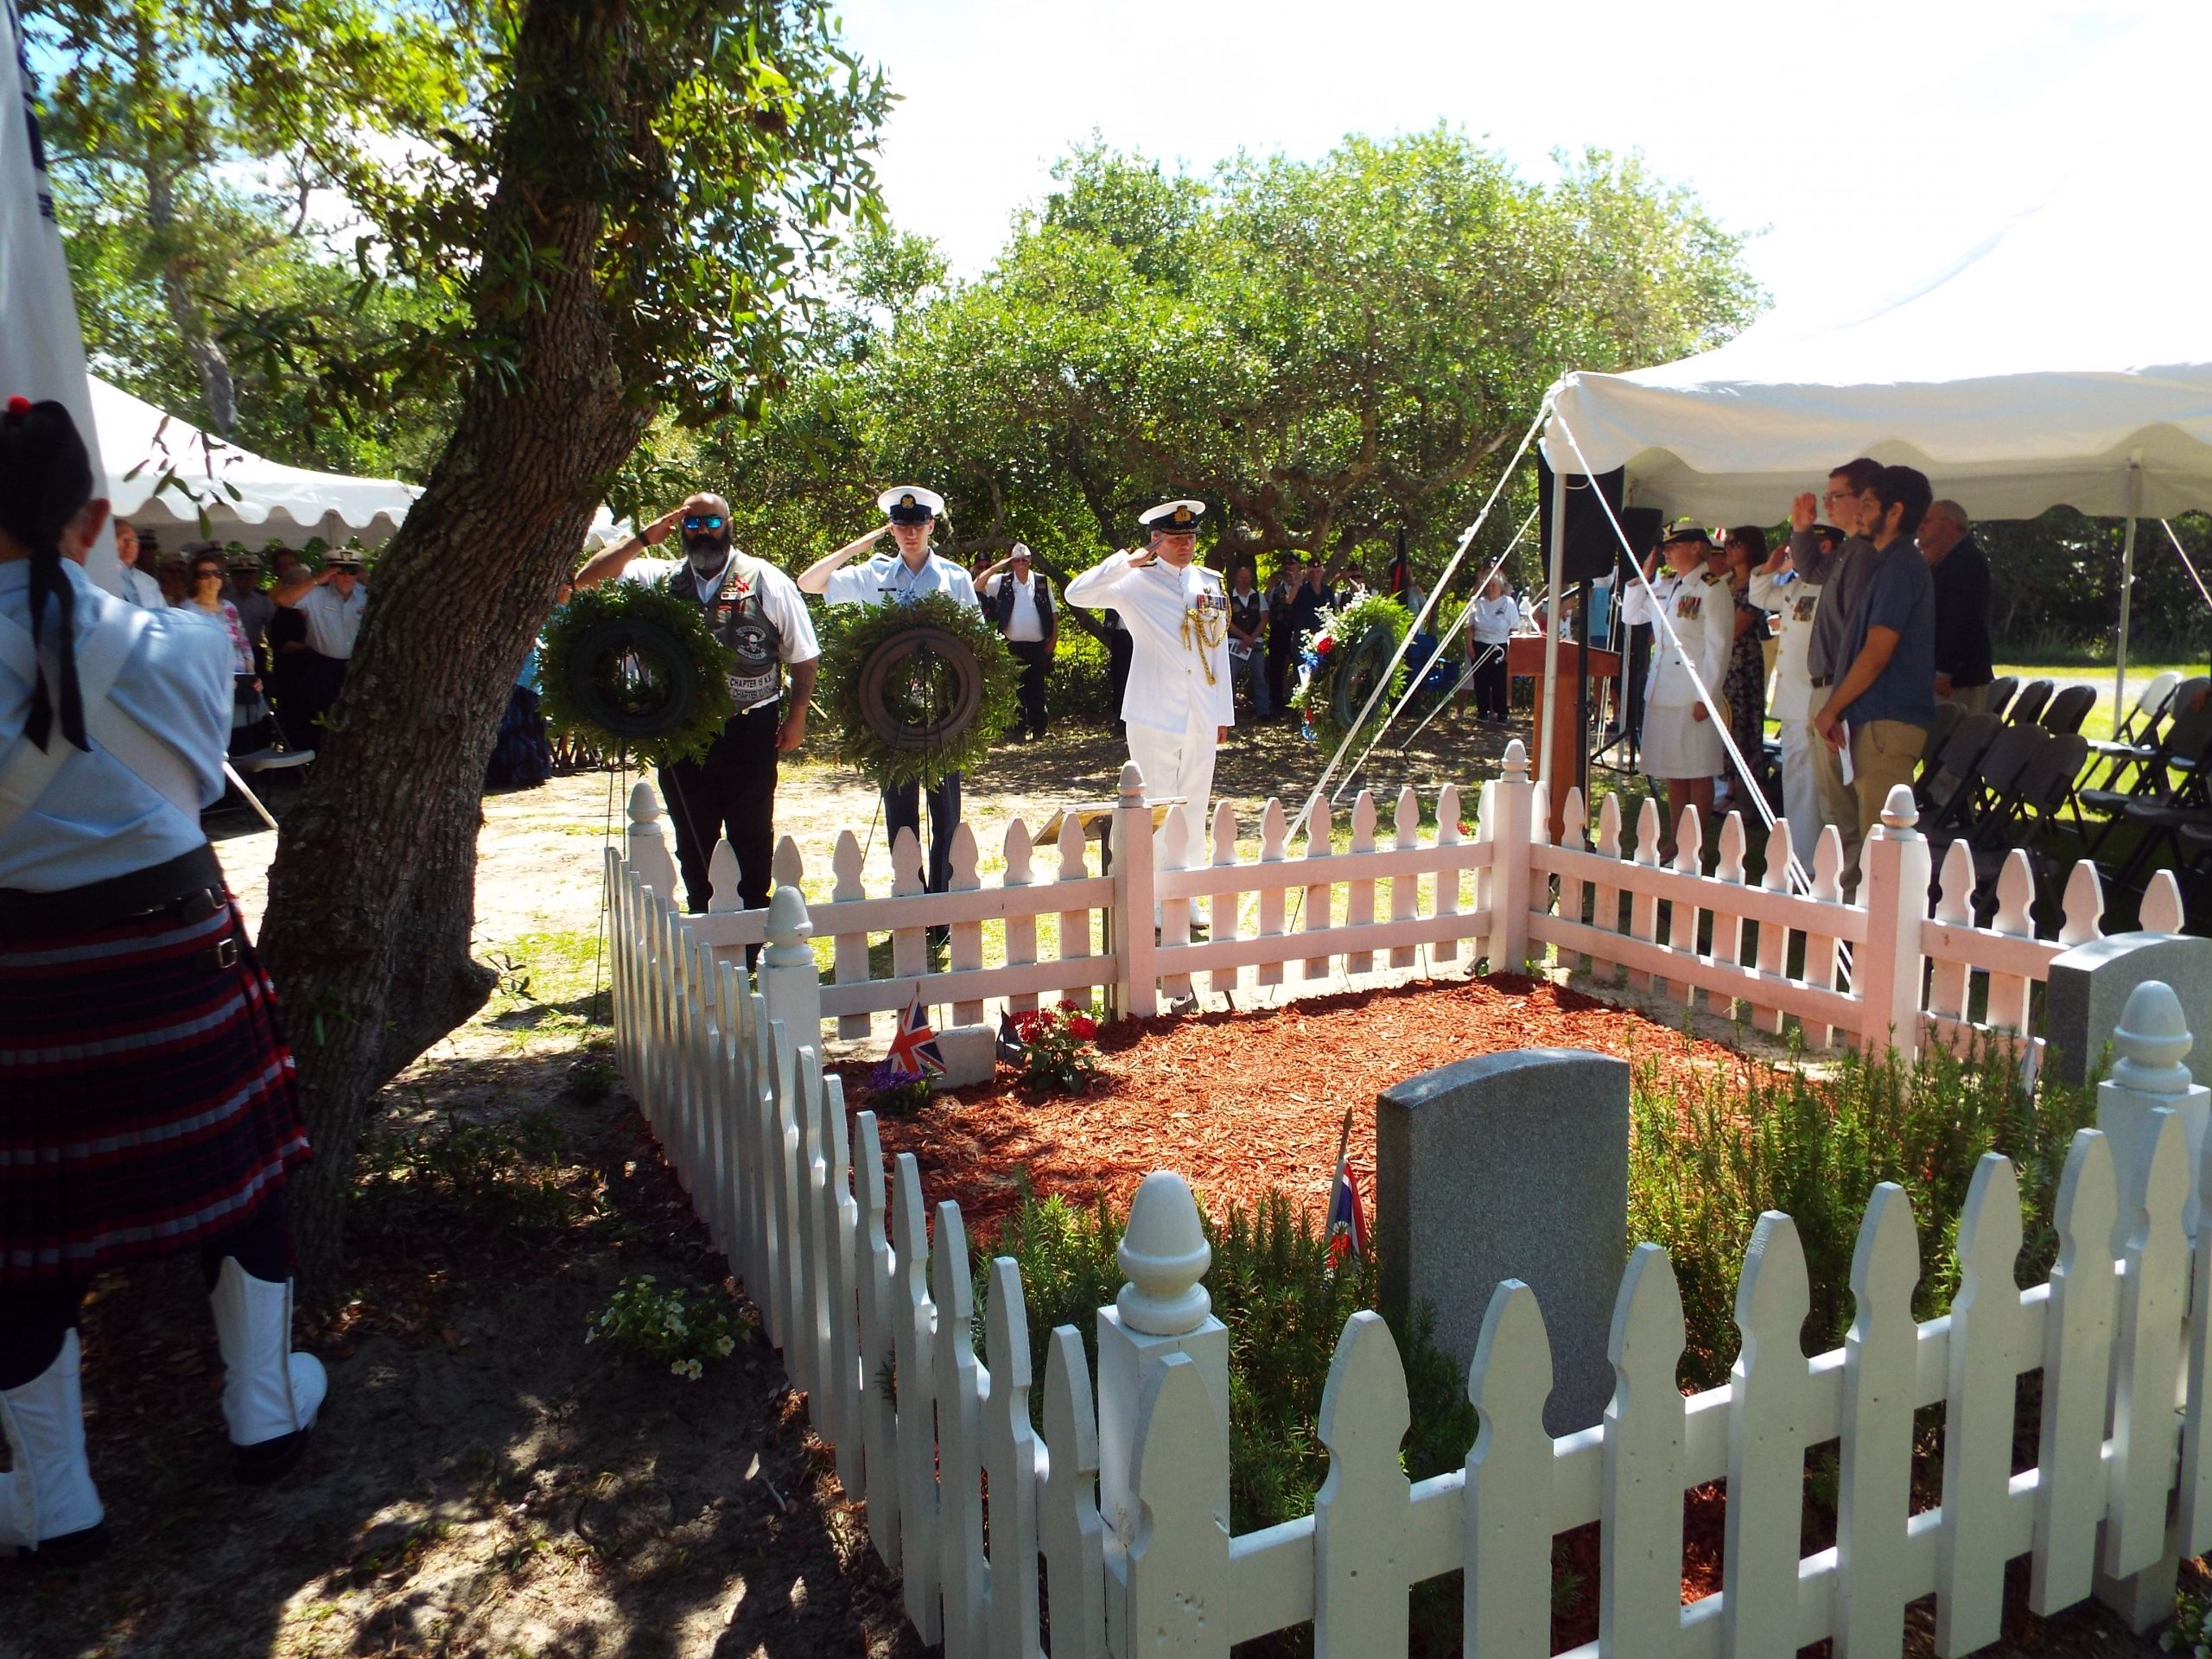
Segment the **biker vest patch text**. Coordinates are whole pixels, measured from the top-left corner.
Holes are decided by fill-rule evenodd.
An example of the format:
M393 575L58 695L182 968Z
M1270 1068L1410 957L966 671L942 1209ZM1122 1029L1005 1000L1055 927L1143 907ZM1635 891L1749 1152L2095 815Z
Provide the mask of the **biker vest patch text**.
M760 593L746 581L734 558L726 570L717 594L709 601L699 593L697 575L687 565L671 579L671 589L707 605L709 626L731 653L732 659L727 677L734 715L774 702L781 691L781 633L766 614Z

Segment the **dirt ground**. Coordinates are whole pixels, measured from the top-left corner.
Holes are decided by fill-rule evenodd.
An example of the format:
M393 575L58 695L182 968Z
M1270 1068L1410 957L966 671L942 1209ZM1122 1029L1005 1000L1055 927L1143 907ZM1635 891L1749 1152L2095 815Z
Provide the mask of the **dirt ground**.
M104 1560L79 1572L0 1571L0 1659L367 1656L786 1659L918 1653L884 1571L766 1347L753 1337L695 1383L584 1336L588 1319L630 1274L741 1301L607 1063L599 906L605 836L621 830L627 779L591 772L485 802L475 941L503 977L491 1004L391 1085L366 1142L352 1228L354 1282L337 1317L301 1336L330 1368L333 1391L306 1459L281 1485L251 1491L231 1482L219 1411L219 1365L194 1268L184 1261L107 1276L97 1287L84 1328L89 1445L114 1541ZM1109 732L1072 728L1037 745L1004 747L969 784L968 808L988 866L1011 818L1110 793L1124 751ZM778 815L822 888L836 832L849 827L870 842L868 886L889 881L873 790L822 755L819 739L784 772ZM1216 778L1249 837L1270 792L1294 810L1325 758L1283 725L1234 735ZM1495 770L1504 733L1441 721L1410 750L1378 755L1359 777L1385 807L1409 780L1429 804L1442 780L1471 786ZM275 837L238 810L213 816L209 826L249 918L258 921ZM2151 1652L2088 1611L2008 1650L2133 1656Z

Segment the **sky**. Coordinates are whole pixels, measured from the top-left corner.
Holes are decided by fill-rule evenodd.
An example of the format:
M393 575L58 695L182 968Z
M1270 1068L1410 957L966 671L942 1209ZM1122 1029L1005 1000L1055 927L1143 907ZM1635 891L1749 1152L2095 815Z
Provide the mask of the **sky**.
M1897 286L2048 190L2068 149L2108 97L2099 61L2118 55L2131 29L2157 9L2151 0L1867 0L1847 8L1737 0L1602 0L1543 7L1422 0L849 0L842 10L848 41L884 67L900 101L888 122L878 164L893 222L935 238L963 277L987 268L1016 211L1049 191L1052 160L1095 131L1112 144L1201 171L1242 149L1316 159L1351 131L1381 137L1446 122L1475 135L1535 179L1551 176L1556 150L1641 150L1658 177L1694 188L1726 229L1752 234L1745 257L1778 308L1803 318L1852 310L1872 296L1866 260L1839 253L1874 247ZM1902 198L1888 219L1866 196L1893 188Z

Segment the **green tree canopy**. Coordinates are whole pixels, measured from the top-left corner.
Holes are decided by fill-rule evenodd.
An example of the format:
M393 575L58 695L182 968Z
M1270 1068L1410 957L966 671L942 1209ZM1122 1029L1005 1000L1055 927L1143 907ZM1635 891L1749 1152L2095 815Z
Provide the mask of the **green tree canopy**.
M1166 494L1196 493L1228 515L1223 532L1236 551L1351 555L1406 528L1430 542L1462 524L1558 374L1569 368L1613 370L1665 360L1717 343L1745 325L1761 303L1731 237L1688 194L1651 180L1638 161L1589 153L1544 183L1528 180L1462 133L1440 127L1386 142L1353 137L1318 162L1243 156L1200 179L1093 143L1062 160L1046 201L1018 220L1003 254L982 278L950 287L912 250L880 250L846 274L855 308L761 428L710 442L705 459L732 474L732 499L760 503L753 544L793 560L847 537L867 519L868 484L910 474L948 493L959 546L988 550L1021 538L1046 551L1130 540L1135 510ZM899 258L921 275L890 301L884 279Z

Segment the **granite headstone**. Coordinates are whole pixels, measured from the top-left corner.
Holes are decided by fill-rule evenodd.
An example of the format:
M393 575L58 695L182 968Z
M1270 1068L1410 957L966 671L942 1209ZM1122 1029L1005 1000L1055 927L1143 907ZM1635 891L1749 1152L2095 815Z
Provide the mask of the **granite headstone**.
M2063 952L2051 961L2044 1005L2045 1074L2069 1085L2081 1086L2101 1060L2131 994L2139 984L2158 980L2171 987L2180 1001L2190 1033L2212 1033L2212 938L2133 931L2093 940Z
M1434 1340L1464 1366L1471 1360L1493 1287L1503 1278L1519 1278L1535 1292L1549 1337L1555 1379L1544 1421L1555 1436L1598 1422L1614 1387L1606 1341L1625 1256L1630 1067L1622 1059L1579 1050L1525 1049L1479 1057L1427 1071L1377 1096L1376 1233L1385 1304L1396 1311L1428 1304L1435 1312Z

